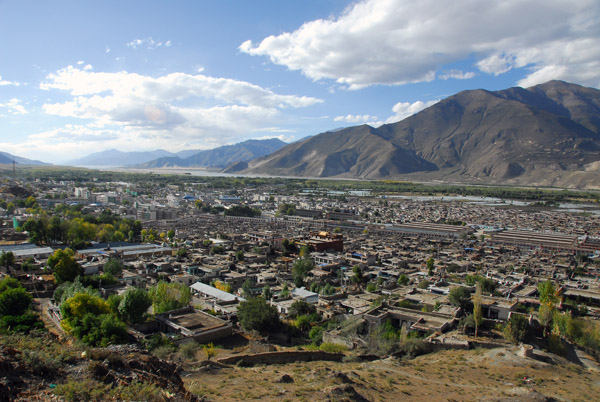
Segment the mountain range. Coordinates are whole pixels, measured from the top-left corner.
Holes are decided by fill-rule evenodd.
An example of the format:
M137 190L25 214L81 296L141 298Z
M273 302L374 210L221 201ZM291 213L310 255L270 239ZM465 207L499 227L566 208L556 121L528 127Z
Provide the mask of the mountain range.
M48 164L37 160L33 160L22 157L17 156L4 152L0 152L0 164L13 164L13 159L16 164L25 165L50 165Z
M139 168L181 167L208 167L223 168L234 163L247 161L273 153L288 144L276 138L261 140L248 140L237 144L224 146L208 150L198 151L186 157L179 156L167 156L152 160L135 166Z
M233 145L229 145L207 150L186 150L175 153L160 149L151 151L135 152L124 152L114 149L94 153L81 158L69 161L66 165L96 167L125 167L148 168L177 167L210 167L223 168L235 162L251 160L271 153L286 145L283 141L274 138L263 140L249 140Z
M475 90L464 91L444 99L426 109L401 121L376 128L367 125L357 126L320 134L286 146L270 155L247 162L236 163L223 171L231 173L310 177L326 177L372 179L425 179L491 184L549 185L563 187L600 188L600 90L559 81L551 81L526 89L517 87L499 91Z

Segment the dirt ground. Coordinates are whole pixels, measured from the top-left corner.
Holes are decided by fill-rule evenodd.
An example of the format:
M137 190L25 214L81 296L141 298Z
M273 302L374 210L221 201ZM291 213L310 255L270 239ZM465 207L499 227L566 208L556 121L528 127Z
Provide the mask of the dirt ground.
M188 391L215 401L327 401L533 401L557 400L562 401L586 401L599 400L600 390L600 373L594 369L588 369L555 356L536 351L534 358L519 357L517 348L499 348L464 351L444 351L423 356L410 360L391 358L365 363L304 362L279 365L264 365L247 368L241 367L221 367L214 365L193 368L181 374ZM217 358L230 354L225 349Z

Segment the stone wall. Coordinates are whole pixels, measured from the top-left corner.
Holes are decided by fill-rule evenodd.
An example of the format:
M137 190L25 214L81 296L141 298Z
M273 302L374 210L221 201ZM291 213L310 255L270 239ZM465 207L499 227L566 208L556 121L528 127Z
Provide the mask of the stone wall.
M282 364L300 361L304 362L313 361L331 361L338 362L342 361L344 354L338 353L332 353L320 351L283 351L281 352L269 352L250 355L231 356L226 358L218 359L217 362L224 364L238 364L244 366L250 366L260 364Z

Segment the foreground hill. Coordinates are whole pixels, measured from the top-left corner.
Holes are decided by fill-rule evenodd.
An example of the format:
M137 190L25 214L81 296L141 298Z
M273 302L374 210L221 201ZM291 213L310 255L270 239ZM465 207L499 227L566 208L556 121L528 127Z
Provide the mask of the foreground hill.
M532 88L512 88L500 91L473 90L460 92L402 121L375 128L365 125L317 135L301 142L288 145L271 155L231 167L226 172L289 176L379 179L422 177L455 181L494 183L560 185L568 187L597 187L600 174L600 90L559 81L552 81Z

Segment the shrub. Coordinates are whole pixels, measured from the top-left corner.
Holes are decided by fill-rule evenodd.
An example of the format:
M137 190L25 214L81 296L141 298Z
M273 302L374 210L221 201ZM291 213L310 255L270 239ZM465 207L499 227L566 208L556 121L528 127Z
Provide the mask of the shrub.
M337 344L336 343L324 342L319 346L319 350L326 352L333 353L342 353L347 351L348 349L345 345Z
M183 344L179 346L179 352L184 358L191 359L189 360L194 359L199 348L199 344L193 341L192 342L188 342Z

